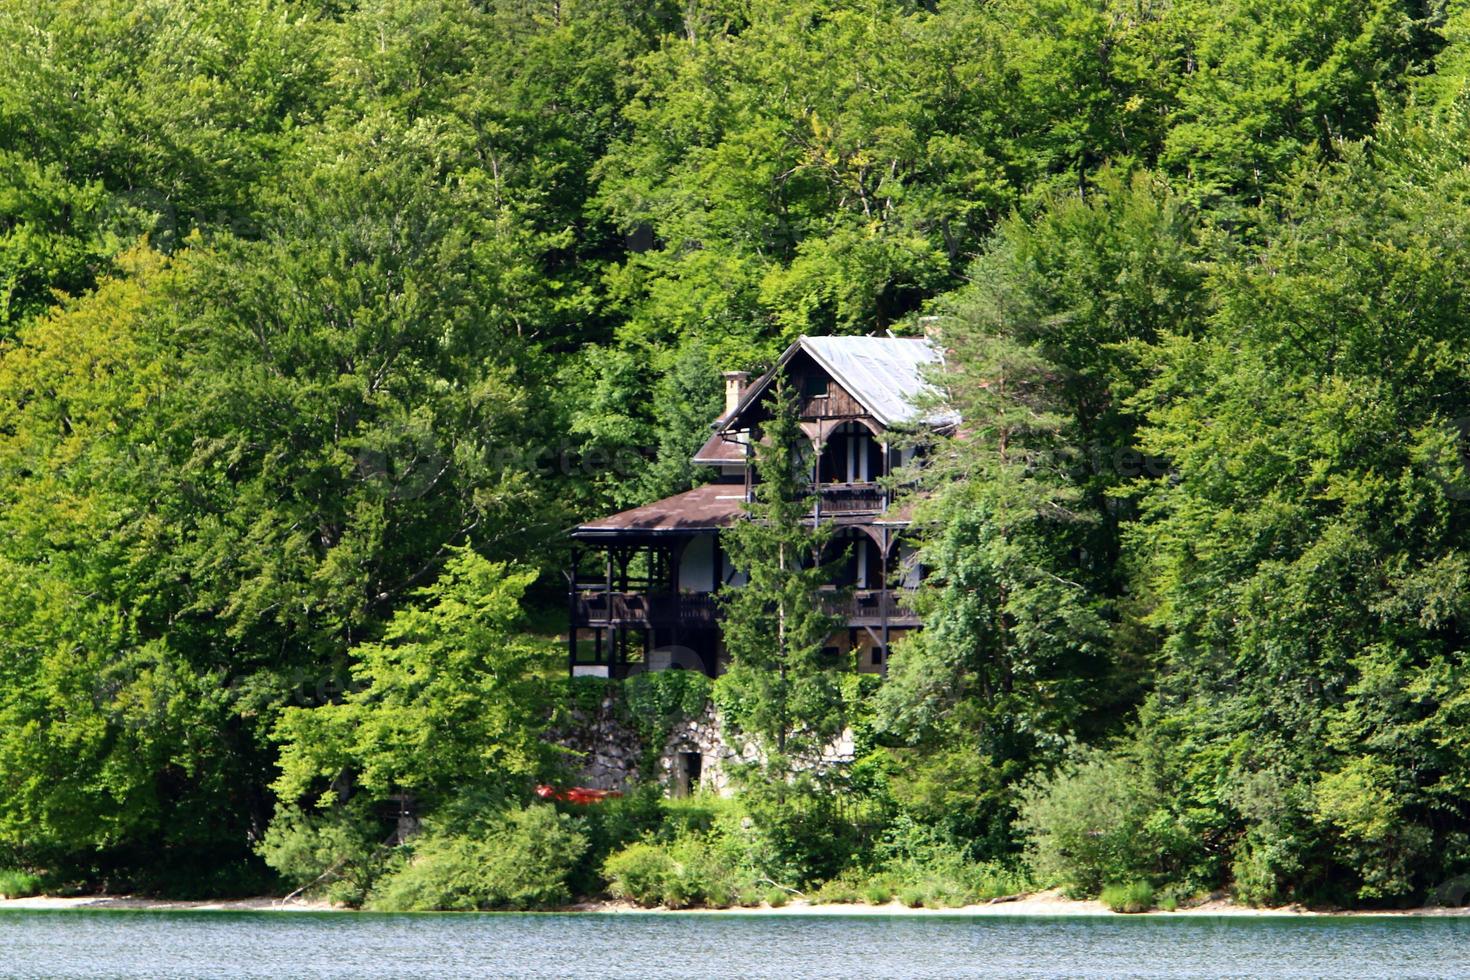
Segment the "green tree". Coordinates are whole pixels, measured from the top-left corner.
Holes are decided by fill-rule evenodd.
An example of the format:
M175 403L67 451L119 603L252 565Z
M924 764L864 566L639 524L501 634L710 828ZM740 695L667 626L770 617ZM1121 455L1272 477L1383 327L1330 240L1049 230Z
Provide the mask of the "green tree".
M1260 253L1220 263L1210 280L1218 305L1208 332L1159 338L1154 378L1139 403L1149 411L1144 447L1171 462L1172 479L1142 484L1143 517L1129 536L1142 573L1140 590L1155 598L1151 622L1165 635L1157 701L1161 715L1178 718L1201 759L1185 795L1209 801L1235 836L1237 872L1260 898L1404 901L1465 867L1466 802L1462 760L1447 749L1464 726L1452 680L1464 667L1466 565L1463 400L1466 297L1456 242L1470 219L1458 192L1465 110L1457 105L1446 112L1392 120L1372 145L1355 149L1341 166L1302 177L1283 214L1264 226L1270 244ZM1303 791L1279 792L1269 808L1261 803L1262 776L1282 769Z
M1184 330L1198 315L1198 280L1187 217L1158 180L1101 173L1092 195L1057 194L1035 219L1011 218L972 270L973 284L940 301L939 343L945 348L944 405L962 420L952 436L916 435L925 449L914 514L927 576L915 602L926 628L897 651L878 701L884 726L893 741L919 746L911 789L920 803L949 773L970 788L980 805L951 808L951 817L993 849L1010 847L1008 825L1018 781L1056 762L1067 741L1112 729L1138 699L1148 636L1139 639L1124 589L1118 532L1127 519L1110 494L1148 463L1135 447L1136 418L1123 400L1145 376L1133 346L1167 327Z
M830 579L822 554L835 529L830 523L812 526L809 444L799 428L792 394L779 382L773 386L756 453L755 503L748 504L746 516L722 535L731 563L746 581L721 591L724 607L723 636L731 664L717 682L717 696L735 730L754 739L765 758L763 772L769 780L785 783L796 764L815 762L844 728L838 664L827 661L822 652L840 620L824 611L822 585Z
M466 548L459 548L434 583L415 592L415 604L399 609L386 627L383 640L354 647L350 687L340 701L311 708L293 707L284 711L273 735L281 746L281 774L274 787L282 799L330 807L346 794L361 791L376 801L410 793L428 808L460 795L501 803L528 795L532 780L547 773L556 756L542 736L550 711L548 679L556 657L546 644L520 636L521 598L536 574L488 561Z

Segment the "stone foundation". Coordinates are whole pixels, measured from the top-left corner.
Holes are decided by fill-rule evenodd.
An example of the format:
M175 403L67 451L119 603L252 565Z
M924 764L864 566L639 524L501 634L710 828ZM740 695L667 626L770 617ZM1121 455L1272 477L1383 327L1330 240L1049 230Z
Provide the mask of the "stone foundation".
M653 774L639 772L646 751L637 729L620 719L613 696L604 697L596 713L575 712L573 728L556 738L559 744L575 753L581 761L576 770L577 785L610 790L625 790L633 783L652 775L672 795L685 795L696 790L728 795L729 773L731 763L758 761L760 755L753 746L746 746L743 753L725 736L718 711L709 703L699 715L676 722L658 751ZM824 752L821 764L852 762L854 749L850 731Z

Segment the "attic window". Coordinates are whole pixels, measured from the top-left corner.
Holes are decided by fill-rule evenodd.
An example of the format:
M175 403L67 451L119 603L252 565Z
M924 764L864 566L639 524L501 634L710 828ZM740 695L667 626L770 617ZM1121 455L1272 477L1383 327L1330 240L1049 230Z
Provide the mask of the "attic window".
M819 374L811 374L805 376L802 381L802 392L805 399L826 398L828 394L827 378Z

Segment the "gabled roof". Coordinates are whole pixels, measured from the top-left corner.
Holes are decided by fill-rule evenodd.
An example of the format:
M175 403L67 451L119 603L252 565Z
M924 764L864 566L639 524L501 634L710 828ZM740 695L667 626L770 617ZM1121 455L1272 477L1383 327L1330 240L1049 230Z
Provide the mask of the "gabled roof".
M783 353L775 368L749 387L729 419L735 419L760 398L774 377L797 352L804 351L885 427L917 422L938 426L953 425L959 421L957 414L944 411L932 412L921 417L921 403L937 394L926 376L930 369L943 363L942 353L928 339L881 337L814 337L802 336Z

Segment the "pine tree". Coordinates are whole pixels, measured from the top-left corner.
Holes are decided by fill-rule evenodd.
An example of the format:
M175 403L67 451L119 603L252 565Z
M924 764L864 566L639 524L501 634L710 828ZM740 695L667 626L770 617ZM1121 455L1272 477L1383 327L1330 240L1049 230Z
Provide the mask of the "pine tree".
M821 559L835 527L807 523L812 510L809 464L792 394L778 381L769 400L770 416L757 449L755 499L747 505L747 517L726 533L725 540L734 567L746 575L746 584L724 590L724 638L731 657L731 667L720 680L721 700L735 729L756 741L766 761L767 775L784 782L796 761L814 759L841 733L844 723L837 665L824 658L823 649L840 620L824 611L819 590L830 574Z

